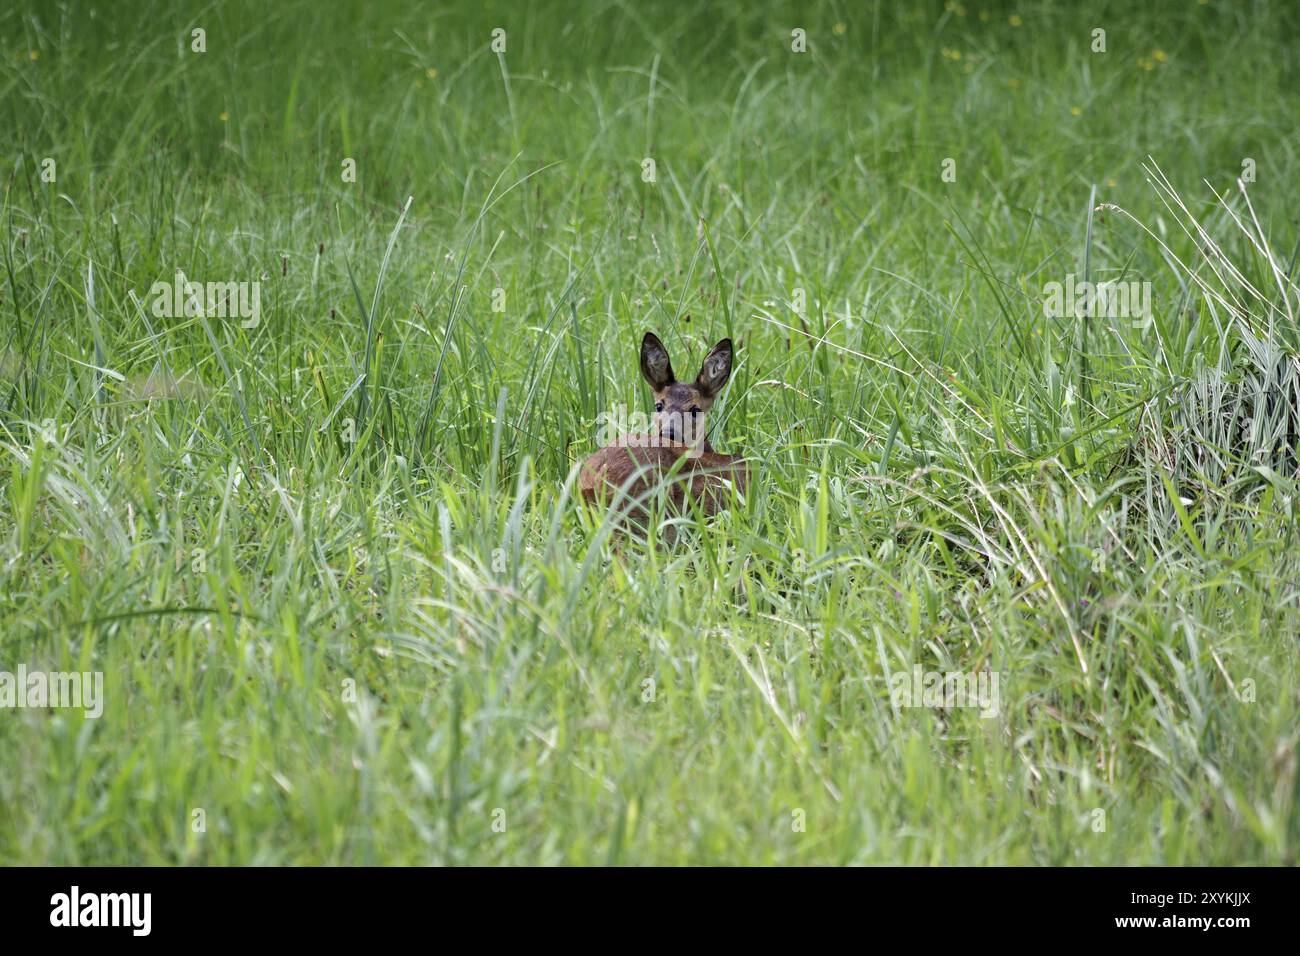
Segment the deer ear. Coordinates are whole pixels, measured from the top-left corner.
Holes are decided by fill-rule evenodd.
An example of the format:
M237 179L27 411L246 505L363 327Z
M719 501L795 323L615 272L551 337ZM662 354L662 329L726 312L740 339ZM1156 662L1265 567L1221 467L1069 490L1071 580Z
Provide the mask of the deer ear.
M642 341L640 355L640 367L643 375L654 391L660 391L676 381L666 349L658 338L652 333L647 332Z
M731 373L733 358L733 348L731 340L727 338L717 343L705 358L697 379L696 385L707 397L713 397L725 386Z

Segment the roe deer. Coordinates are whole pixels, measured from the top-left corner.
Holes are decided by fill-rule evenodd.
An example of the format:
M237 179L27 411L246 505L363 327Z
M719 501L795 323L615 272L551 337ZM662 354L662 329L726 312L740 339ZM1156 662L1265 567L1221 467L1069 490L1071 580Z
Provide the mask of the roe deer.
M743 494L748 484L748 467L740 456L716 453L708 440L705 425L706 414L729 379L733 360L732 340L723 338L708 354L695 381L688 383L676 381L665 346L653 333L646 333L641 344L640 369L654 394L655 410L649 434L626 434L593 454L584 464L579 477L579 489L585 500L615 502L622 488L635 504L628 512L637 520L645 518L645 504L662 483L673 511L687 511L686 496L693 498L706 515L712 515L730 499L730 484Z

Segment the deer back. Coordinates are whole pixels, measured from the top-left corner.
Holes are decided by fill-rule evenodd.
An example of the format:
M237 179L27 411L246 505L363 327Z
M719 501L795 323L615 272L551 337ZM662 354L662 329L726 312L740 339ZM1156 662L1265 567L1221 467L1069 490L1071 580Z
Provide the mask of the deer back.
M692 456L686 453L691 450L684 445L650 446L624 441L598 450L585 463L579 477L579 490L588 501L613 501L624 486L629 498L636 500L638 507L631 510L644 513L644 505L666 480L666 496L675 509L682 510L688 494L695 499L707 514L713 514L730 497L729 484L743 493L748 487L748 467L740 456L726 455L707 450Z

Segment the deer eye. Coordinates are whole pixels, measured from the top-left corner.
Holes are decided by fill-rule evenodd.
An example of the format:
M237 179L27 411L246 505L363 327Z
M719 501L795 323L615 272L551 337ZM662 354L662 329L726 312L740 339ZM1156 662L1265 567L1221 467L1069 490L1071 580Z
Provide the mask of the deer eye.
M655 407L655 412L662 412L664 408L664 402L656 402Z

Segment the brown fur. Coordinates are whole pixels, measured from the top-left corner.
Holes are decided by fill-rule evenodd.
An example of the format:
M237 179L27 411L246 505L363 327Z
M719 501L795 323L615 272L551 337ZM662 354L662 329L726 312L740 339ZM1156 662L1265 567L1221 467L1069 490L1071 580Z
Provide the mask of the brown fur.
M585 500L596 502L603 496L607 504L614 503L620 489L627 483L626 495L638 503L628 510L633 515L644 516L646 502L688 449L685 445L646 447L617 443L598 450L585 463L578 479L579 489ZM738 492L745 493L748 483L748 467L741 457L706 451L695 457L686 457L665 488L666 498L675 511L685 511L687 493L697 501L706 515L714 514L730 500L729 484L734 484ZM631 504L624 498L619 507Z
M578 479L579 492L588 501L615 505L639 521L647 514L646 504L664 482L666 499L672 510L682 514L689 509L687 497L692 498L706 515L712 515L731 501L731 486L743 494L748 486L748 466L740 456L717 453L705 437L704 418L731 374L732 344L728 338L718 343L708 355L694 383L676 382L665 348L653 334L647 332L641 348L641 371L655 394L656 410L649 435L628 435L597 451L585 462ZM619 498L620 489L625 490L626 497Z

